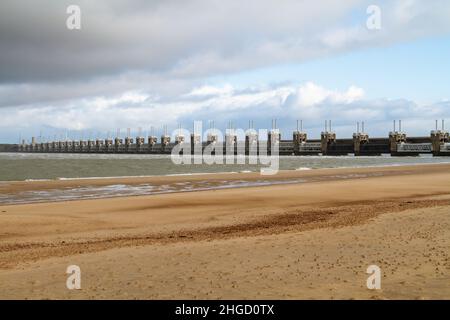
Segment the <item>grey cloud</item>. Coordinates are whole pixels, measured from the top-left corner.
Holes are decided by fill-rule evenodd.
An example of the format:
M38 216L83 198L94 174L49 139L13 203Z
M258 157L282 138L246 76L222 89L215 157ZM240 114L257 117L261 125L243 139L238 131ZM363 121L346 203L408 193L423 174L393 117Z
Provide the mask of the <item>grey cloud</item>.
M322 31L326 26L335 25L339 20L357 1L347 1L342 5L330 0L318 1L207 1L196 0L190 1L60 1L40 0L32 2L20 0L12 1L5 0L0 3L0 39L2 46L0 53L0 82L70 81L87 79L101 75L112 75L133 70L138 70L152 73L163 72L173 72L178 76L190 76L210 74L214 72L231 71L247 66L252 67L276 60L284 60L285 43L302 41L312 32ZM81 7L82 30L69 31L65 25L66 7L70 4L77 4Z
M85 80L100 76L115 75L134 70L184 77L207 76L215 73L239 71L275 63L304 60L363 46L373 46L435 33L448 32L450 28L448 3L442 0L428 1L409 1L410 6L405 6L403 1L380 1L383 11L383 30L378 33L372 33L365 29L365 9L371 2L367 0L334 1L258 0L245 1L193 0L139 1L38 0L33 2L21 0L5 0L0 3L0 41L2 45L0 53L0 83L11 83ZM66 9L69 4L77 4L81 7L82 19L82 29L73 32L65 27ZM356 10L360 11L361 21L350 25L344 21Z

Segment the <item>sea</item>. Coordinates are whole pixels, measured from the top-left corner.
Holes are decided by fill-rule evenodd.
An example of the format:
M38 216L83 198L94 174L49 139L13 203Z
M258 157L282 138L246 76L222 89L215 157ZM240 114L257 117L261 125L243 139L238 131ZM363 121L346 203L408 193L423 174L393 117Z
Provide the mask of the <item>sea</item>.
M268 165L256 164L249 164L250 159L244 158L245 164L175 164L169 155L129 154L74 154L0 153L0 184L6 184L11 181L31 181L92 179L96 178L123 177L169 176L178 175L196 175L218 173L257 172ZM265 180L263 175L260 180L235 180L215 182L211 184L206 178L204 182L196 181L194 185L188 182L159 185L144 184L138 185L115 184L99 186L27 191L11 194L0 193L0 204L12 204L51 201L73 200L80 199L154 194L228 188L277 184L309 182L301 180ZM414 157L392 157L388 155L364 157L366 156L279 156L279 170L312 170L324 168L341 168L376 167L441 163L450 163L450 157L434 157L430 155L425 155Z

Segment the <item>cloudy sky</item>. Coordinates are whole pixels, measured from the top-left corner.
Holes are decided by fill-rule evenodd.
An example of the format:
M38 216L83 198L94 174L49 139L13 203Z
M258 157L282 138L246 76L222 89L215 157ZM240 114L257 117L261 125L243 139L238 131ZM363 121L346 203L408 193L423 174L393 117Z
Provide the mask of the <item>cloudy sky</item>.
M246 128L248 120L253 120L256 127L267 128L275 117L285 138L289 137L297 119L302 119L310 136L318 135L325 119L332 119L337 136L351 136L357 121L365 121L369 135L386 136L394 119L402 119L407 133L426 135L434 128L434 120L444 118L450 123L450 2L446 0L335 1L327 0L226 0L127 0L66 1L40 0L1 0L0 5L0 142L18 142L20 137L42 136L50 139L67 135L74 138L113 134L119 127L124 134L129 127L135 134L140 127L144 134L153 125L157 134L166 123L171 131L179 125L190 129L194 120L215 120L217 128L225 128L229 120L239 127ZM68 5L78 5L81 11L81 30L71 30L66 27ZM380 30L366 27L371 14L366 11L371 4L380 7Z

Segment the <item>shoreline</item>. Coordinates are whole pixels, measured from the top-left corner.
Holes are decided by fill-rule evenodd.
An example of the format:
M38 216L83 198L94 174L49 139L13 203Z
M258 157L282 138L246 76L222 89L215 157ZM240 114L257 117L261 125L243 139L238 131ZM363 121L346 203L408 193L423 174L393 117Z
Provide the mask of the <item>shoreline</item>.
M71 198L66 195L71 192L85 191L86 200L121 198L203 191L241 188L264 187L275 185L283 185L287 184L320 182L324 179L338 180L352 178L341 175L359 175L363 178L375 175L403 175L411 172L420 173L420 168L432 168L431 171L450 170L450 164L445 163L437 164L422 164L387 166L325 168L306 170L280 170L276 175L262 175L258 172L250 172L212 173L154 176L87 178L55 180L9 181L0 182L0 194L20 199L27 194L47 192L46 198L41 198L19 201L5 199L3 203L0 197L0 205L10 205L83 200L84 194L77 194ZM128 192L131 194L122 194L118 192L105 195L102 187L121 187L123 192ZM66 198L58 198L56 193L65 192ZM137 190L135 193L125 188L133 188ZM91 196L97 191L98 196Z

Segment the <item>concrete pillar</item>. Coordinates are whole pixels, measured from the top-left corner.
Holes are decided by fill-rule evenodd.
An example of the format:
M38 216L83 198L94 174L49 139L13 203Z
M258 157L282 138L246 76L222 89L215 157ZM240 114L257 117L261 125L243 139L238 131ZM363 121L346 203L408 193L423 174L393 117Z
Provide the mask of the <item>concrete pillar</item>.
M125 139L125 152L130 152L132 149L133 142L133 138L132 138L128 135Z
M235 145L237 142L237 136L235 134L231 133L227 134L226 133L225 139L227 144L231 145Z
M180 144L184 142L185 140L185 136L181 134L177 134L175 138L175 142L176 144Z
M143 150L145 142L145 138L140 136L137 136L136 139L136 152L141 152Z
M31 146L31 151L36 151L37 147L36 149L36 138L34 137L32 137Z
M96 139L95 144L96 152L101 152L103 151L104 141L105 140L100 139Z
M201 137L200 135L195 133L191 133L190 137L191 149L191 154L201 155L200 154L202 153L202 148Z
M359 132L353 134L353 138L354 152L355 156L361 155L361 146L369 142L369 138L368 134Z
M161 138L161 148L162 150L166 150L168 147L170 143L171 139L172 138L168 135L162 135Z
M131 146L129 145L133 144L133 138L129 137L126 137L125 140L125 145L127 146Z
M148 142L149 146L154 146L157 142L157 137L155 136L149 136L148 138Z
M433 130L430 135L432 146L433 155L437 156L438 155L440 154L441 146L445 144L446 143L450 142L449 133L449 132L442 130Z
M137 138L136 136L136 143L139 147L140 146L144 145L145 141L144 137L142 137L138 136Z
M397 145L401 143L405 143L406 141L406 134L401 132L395 131L389 133L389 142L391 155L397 153Z
M73 152L80 152L81 150L80 145L80 141L73 140L72 142L72 146Z
M327 155L329 152L329 146L336 143L336 135L334 132L330 132L326 131L321 133L321 150L323 155Z
M336 143L336 134L332 131L331 120L325 120L325 131L321 132L321 150L323 155L325 155L329 154L329 149L330 145L332 145Z
M83 152L87 152L88 150L88 144L86 140L80 140L80 151Z
M294 143L301 144L301 143L305 143L307 140L307 133L298 131L294 131L293 134L293 139Z
M88 142L88 151L91 152L95 152L96 150L96 142L93 140L89 139Z
M154 146L157 142L157 137L152 135L151 135L147 137L148 141L148 152L152 151Z
M207 132L206 143L205 149L203 151L212 154L210 155L215 155L221 153L223 153L223 149L224 148L220 149L220 145L218 145L218 136L214 128L209 130L211 131Z
M218 137L217 134L213 133L208 133L207 136L207 144L216 143L218 141Z
M293 132L293 140L294 150L294 154L299 154L300 152L300 146L305 143L306 143L307 139L307 135L305 132L301 132L297 130Z
M237 151L237 137L235 133L233 132L227 132L225 136L225 154L230 155L235 155Z
M113 140L108 138L106 139L105 140L105 151L107 152L111 152L113 149L114 151Z
M258 135L256 131L252 129L251 129L247 131L245 138L245 152L247 155L251 154L256 155L258 150Z
M278 129L273 129L269 131L268 136L268 154L272 154L272 151L274 151L277 149L279 153L279 144L281 139L281 135Z
M119 152L121 151L121 147L123 143L123 139L122 139L118 137L117 136L114 140L114 146L115 152Z

